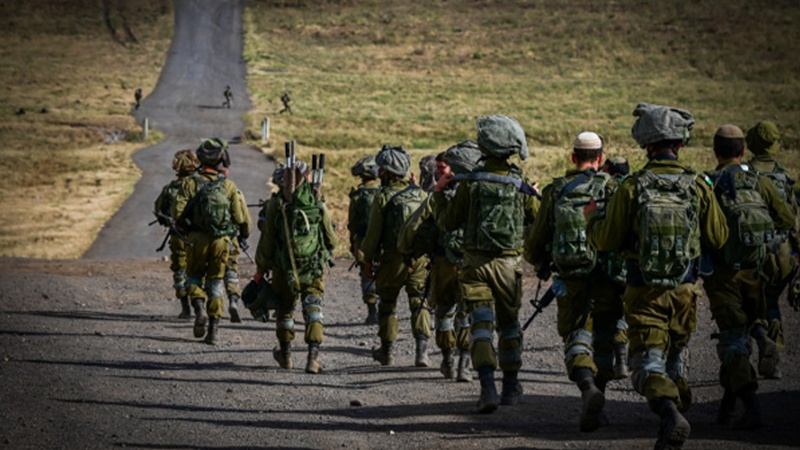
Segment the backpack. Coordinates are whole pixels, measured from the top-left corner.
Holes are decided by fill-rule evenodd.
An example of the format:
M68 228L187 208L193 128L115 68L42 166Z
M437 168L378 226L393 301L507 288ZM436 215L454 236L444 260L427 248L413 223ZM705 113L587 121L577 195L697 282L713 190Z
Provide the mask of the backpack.
M384 252L398 252L398 237L402 228L405 223L420 206L428 195L419 186L411 184L390 197L383 209L384 222L381 237L381 244Z
M794 185L795 181L788 177L786 169L783 166L776 162L772 171L754 171L759 175L769 178L775 186L780 195L781 199L790 204L792 203L791 195L792 187Z
M745 170L739 165L734 165L723 169L710 175L714 183L714 191L722 210L726 217L730 233L728 239L720 251L720 255L725 264L737 270L761 267L767 255L767 245L775 235L774 222L770 214L769 208L758 190L758 173Z
M197 199L192 211L192 223L195 228L216 238L226 236L234 236L239 228L233 223L230 211L231 205L226 188L226 177L220 175L216 180L208 181L198 174L193 176L198 185L202 187L197 194Z
M524 194L515 182L521 181L517 172L511 171L512 176L504 177L496 176L489 178L494 174L478 173L472 173L467 176L474 181L470 183L470 216L467 221L465 232L465 248L496 253L511 250L517 250L523 246L524 223ZM507 180L509 181L494 181L493 178Z
M368 228L368 220L370 216L371 208L375 197L381 188L375 187L371 187L359 186L350 196L352 202L355 202L355 215L353 218L355 222L354 227L356 234L361 237L365 236Z
M171 216L171 208L177 197L181 187L182 180L178 179L174 179L169 184L165 185L155 203L155 207L156 213L160 213L161 215L156 214L158 223L163 226L169 226L169 222L167 218Z
M699 201L695 186L697 173L688 169L676 174L657 174L645 169L636 174L638 207L636 220L639 224L639 233L637 247L639 267L646 285L671 289L675 288L684 280L692 266L692 261L700 255Z
M323 229L323 212L322 205L318 203L310 183L304 182L294 191L291 203L282 202L281 209L281 216L278 220L279 238L280 243L278 249L280 264L289 276L289 285L298 287L299 284L311 284L316 279L323 275L323 269L330 256L328 249L324 244Z
M551 245L551 258L556 267L558 273L563 277L578 276L590 273L595 267L597 260L597 251L589 244L586 229L587 222L583 214L581 203L585 204L591 198L599 199L605 196L605 188L610 178L607 173L590 171L581 173L570 181L565 177L555 179L552 186L555 197L553 212L551 219L554 231Z

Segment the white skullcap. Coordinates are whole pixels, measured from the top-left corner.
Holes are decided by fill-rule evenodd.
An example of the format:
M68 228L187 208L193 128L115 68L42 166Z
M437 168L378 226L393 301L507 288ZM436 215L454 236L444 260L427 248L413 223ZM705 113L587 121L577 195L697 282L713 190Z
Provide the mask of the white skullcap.
M598 150L602 149L603 145L602 138L601 140L600 136L593 132L586 131L579 134L574 141L573 148L577 150Z

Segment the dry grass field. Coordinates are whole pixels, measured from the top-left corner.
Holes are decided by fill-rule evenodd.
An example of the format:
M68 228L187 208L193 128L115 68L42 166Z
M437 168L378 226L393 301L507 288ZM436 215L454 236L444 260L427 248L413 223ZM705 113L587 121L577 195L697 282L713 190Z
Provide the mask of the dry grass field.
M320 151L327 154L326 196L341 230L345 229L347 192L354 183L348 168L359 157L378 150L383 143L403 144L415 160L475 135L475 117L499 112L517 118L527 132L533 156L523 165L529 177L543 183L566 168L572 136L588 128L607 138L609 154L623 154L638 168L644 157L630 138L631 112L639 101L674 105L694 112L697 122L693 141L682 157L703 170L714 165L710 147L715 128L727 122L747 127L762 119L776 120L784 135L784 161L795 173L800 167L800 34L800 8L791 0L676 1L446 0L423 2L379 0L250 0L245 18L248 86L255 108L245 116L246 139L279 157L285 140L296 138L301 158ZM36 0L0 2L0 77L5 93L0 99L1 165L6 175L0 182L0 256L79 258L103 223L130 193L139 174L128 156L143 145L130 113L134 89L140 85L146 94L154 87L169 44L172 21L172 2L140 0L77 2ZM265 116L272 120L269 145L260 144L260 122ZM293 114L278 114L282 92L291 92ZM105 142L114 130L131 132L123 142Z

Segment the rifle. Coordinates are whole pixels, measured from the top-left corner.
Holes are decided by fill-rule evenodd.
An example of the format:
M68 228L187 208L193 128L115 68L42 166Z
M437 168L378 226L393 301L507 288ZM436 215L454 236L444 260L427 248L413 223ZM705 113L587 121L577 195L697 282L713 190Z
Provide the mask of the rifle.
M253 208L256 207L260 208L264 206L268 201L266 200L259 199L258 203L254 204L249 204L245 205L249 208Z
M325 161L325 154L321 154L317 155L315 153L312 157L312 179L311 181L314 192L318 200L321 196L321 185L323 180Z
M179 230L176 225L176 221L171 217L162 213L160 212L154 212L157 216L167 221L169 225L169 229L162 242L160 246L155 250L158 252L162 251L166 245L170 235L176 235L185 245L192 246L193 244L187 240ZM149 226L154 224L159 221L157 219L150 223Z
M248 250L250 247L246 239L239 237L237 237L238 243L239 241L239 246L243 253L247 256L250 261L254 264L256 263L253 257L249 254Z
M355 258L353 262L349 267L347 272L352 271L352 269L357 265L357 261Z
M538 297L542 286L542 282L550 278L551 274L550 267L548 264L547 266L539 270L536 275L539 280L535 296L530 302L535 309L533 314L525 323L520 330L524 331L528 328L536 316L542 312L552 301L557 296L554 288L555 280L551 285L542 298Z

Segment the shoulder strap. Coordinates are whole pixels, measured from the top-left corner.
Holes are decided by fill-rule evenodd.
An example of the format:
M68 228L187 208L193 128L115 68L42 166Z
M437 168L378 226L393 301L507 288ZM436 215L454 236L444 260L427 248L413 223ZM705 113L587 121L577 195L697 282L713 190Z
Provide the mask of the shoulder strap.
M541 199L541 194L534 188L520 179L508 176L499 175L485 172L475 172L467 174L460 174L453 177L454 181L466 180L477 181L487 181L513 185L522 193L529 196L534 196Z
M595 175L597 173L591 169L586 171L585 171L580 174L564 186L559 193L559 198L563 197L571 192L578 186L589 179L590 177Z
M196 181L203 184L202 188L188 201L181 215L176 222L180 223L184 220L191 211L203 193L213 186L225 180L224 176L220 174L216 180L206 182L201 176L197 175L193 177Z

